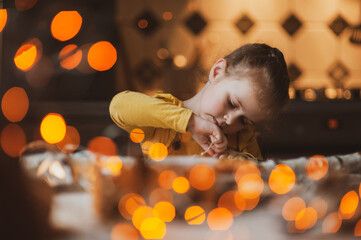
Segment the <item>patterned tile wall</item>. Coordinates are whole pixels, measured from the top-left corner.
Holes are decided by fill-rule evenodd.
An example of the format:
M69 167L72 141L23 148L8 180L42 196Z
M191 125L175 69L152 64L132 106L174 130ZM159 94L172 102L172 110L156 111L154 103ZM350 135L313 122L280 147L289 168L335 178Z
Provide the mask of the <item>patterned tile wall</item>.
M117 6L117 21L130 67L132 72L142 71L144 67L144 59L158 67L161 73L165 67L165 59L175 62L176 56L182 56L183 64L178 64L178 68L188 68L196 64L207 72L214 61L241 45L250 42L264 42L281 49L284 53L292 80L292 87L300 90L310 88L316 89L325 88L361 88L361 45L357 45L350 42L351 31L349 27L361 24L361 0L355 0L192 0L188 1L170 0L137 0L129 1L119 0ZM145 19L148 13L148 26L142 29L139 25L141 19ZM119 88L124 86L119 79ZM142 84L134 85L140 89Z

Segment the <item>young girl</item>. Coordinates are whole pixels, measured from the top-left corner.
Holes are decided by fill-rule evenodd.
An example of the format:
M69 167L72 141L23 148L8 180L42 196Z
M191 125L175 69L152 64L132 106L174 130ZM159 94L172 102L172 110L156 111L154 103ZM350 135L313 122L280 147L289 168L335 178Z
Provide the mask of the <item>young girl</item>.
M167 146L169 155L187 155L200 154L205 150L210 156L245 155L253 158L263 159L254 134L254 126L270 120L279 114L280 110L285 106L289 99L288 93L289 79L286 65L282 52L265 44L247 44L237 49L225 57L218 60L210 70L208 83L195 96L183 102L171 95L159 92L152 97L140 93L125 91L118 94L113 98L110 104L110 115L114 122L119 126L129 132L136 128L141 128L145 134L145 141L160 142ZM192 139L187 140L186 132L190 132Z

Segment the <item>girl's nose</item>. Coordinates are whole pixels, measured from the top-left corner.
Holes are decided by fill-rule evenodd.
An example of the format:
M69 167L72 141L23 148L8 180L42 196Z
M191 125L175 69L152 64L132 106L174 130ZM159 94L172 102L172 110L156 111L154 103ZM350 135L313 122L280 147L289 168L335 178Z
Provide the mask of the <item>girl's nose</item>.
M229 125L229 119L230 119L228 114L226 114L225 116L224 114L224 119L226 124Z
M228 113L227 113L224 117L226 124L229 125L233 124L236 119L237 119L239 114L238 114L235 112L230 112Z
M241 110L234 110L229 112L228 112L224 117L226 124L229 125L233 124L235 122L239 122L239 118L243 116L244 114L245 113Z

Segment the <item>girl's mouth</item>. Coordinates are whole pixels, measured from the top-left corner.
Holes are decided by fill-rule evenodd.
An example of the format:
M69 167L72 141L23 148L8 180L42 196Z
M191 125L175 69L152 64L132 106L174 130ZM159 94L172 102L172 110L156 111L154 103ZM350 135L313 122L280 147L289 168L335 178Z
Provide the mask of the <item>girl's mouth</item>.
M220 129L221 127L216 119L216 118L213 117L213 121L215 125L216 124Z

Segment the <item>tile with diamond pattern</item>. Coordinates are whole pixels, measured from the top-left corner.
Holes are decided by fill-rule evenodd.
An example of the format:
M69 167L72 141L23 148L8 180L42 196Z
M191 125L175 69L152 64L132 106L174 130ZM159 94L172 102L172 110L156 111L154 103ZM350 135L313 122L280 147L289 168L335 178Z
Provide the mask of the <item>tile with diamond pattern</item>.
M348 23L339 15L329 24L329 28L338 36L348 27Z
M206 20L197 12L194 12L193 14L188 17L185 21L185 24L188 29L195 35L197 35L201 33L203 31L207 24Z
M289 35L292 36L301 28L302 24L302 23L295 15L291 13L287 19L282 23L282 26Z
M254 24L254 22L249 16L245 15L243 15L235 24L238 29L244 34L245 34L251 29Z

